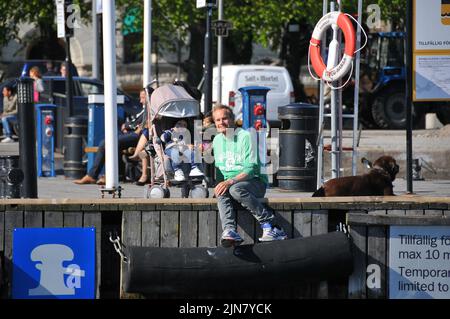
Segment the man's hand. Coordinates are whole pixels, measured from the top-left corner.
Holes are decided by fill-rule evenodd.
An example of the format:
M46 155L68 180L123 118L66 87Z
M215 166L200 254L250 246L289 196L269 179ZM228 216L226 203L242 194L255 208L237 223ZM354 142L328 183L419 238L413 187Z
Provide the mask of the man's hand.
M216 197L220 196L226 193L226 192L232 184L232 182L228 180L226 181L220 182L215 188L214 190Z

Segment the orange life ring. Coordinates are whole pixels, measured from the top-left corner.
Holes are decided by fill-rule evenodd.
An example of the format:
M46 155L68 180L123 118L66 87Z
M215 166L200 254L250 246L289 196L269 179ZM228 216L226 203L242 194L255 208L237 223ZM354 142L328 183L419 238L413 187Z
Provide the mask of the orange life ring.
M316 25L311 38L309 47L312 65L314 70L318 76L320 76L324 81L331 82L341 79L351 68L355 52L356 40L355 32L351 20L343 13L337 11L333 11L323 16ZM321 40L327 28L331 27L332 24L337 24L344 34L345 42L345 49L344 54L339 64L329 70L327 70L326 66L321 56L320 49Z

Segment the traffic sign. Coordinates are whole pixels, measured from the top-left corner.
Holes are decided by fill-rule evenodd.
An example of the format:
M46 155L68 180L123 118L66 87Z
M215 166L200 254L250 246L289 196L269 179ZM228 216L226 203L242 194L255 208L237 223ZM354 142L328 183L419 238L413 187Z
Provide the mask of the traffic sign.
M212 22L212 28L215 29L215 34L216 36L220 36L227 37L228 35L228 31L233 28L232 23L228 21L224 20L217 20Z
M56 21L57 23L57 34L58 38L73 37L74 35L74 28L80 28L76 21L77 15L77 10L74 6L71 0L56 0L56 7L57 17ZM79 14L79 7L78 12ZM73 20L71 19L76 18Z
M211 7L216 7L217 5L217 1L215 0L197 0L196 3L196 8Z
M58 38L64 38L65 36L65 11L64 0L56 0L57 18L57 34Z

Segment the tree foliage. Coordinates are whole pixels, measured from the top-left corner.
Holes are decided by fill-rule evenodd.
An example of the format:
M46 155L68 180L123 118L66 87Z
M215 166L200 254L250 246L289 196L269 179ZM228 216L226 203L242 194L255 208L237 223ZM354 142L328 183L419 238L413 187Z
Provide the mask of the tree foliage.
M224 11L226 19L232 21L235 30L261 44L275 48L279 47L284 25L293 19L305 19L313 25L322 14L322 1L313 0L308 1L296 0L224 0ZM22 23L30 23L42 30L55 30L56 26L55 21L56 10L54 1L48 0L11 0L7 1L0 1L0 44L4 45L10 39L18 37L18 26ZM205 15L203 9L197 9L195 0L159 0L152 1L153 11L154 33L162 38L179 30L186 41L188 35L189 26L204 21ZM370 4L378 4L381 9L381 18L386 21L393 21L396 26L405 19L406 0L374 0L362 2L365 8ZM123 18L129 8L138 8L135 24L142 25L143 0L117 0L116 4L120 11L119 17ZM90 16L90 2L79 0L73 2L80 5L82 17L87 20ZM342 1L344 9L356 12L357 0ZM214 10L214 15L217 19L217 10Z
M9 40L15 39L19 41L24 40L19 38L19 30L20 24L28 23L39 29L42 38L51 38L55 36L56 32L56 6L55 1L49 0L4 0L0 2L0 47L6 44ZM88 16L89 17L91 7L91 3L80 0L74 0L73 3L80 6L80 15L85 22Z
M276 50L280 50L287 23L294 21L305 21L312 26L316 23L322 14L322 1L312 0L307 1L301 0L223 0L225 19L234 23L228 42L233 41L237 50L239 50L239 42L255 42ZM187 44L195 32L204 33L205 15L205 9L196 9L196 0L159 0L152 1L153 13L152 30L154 35L158 37L162 46L166 49L175 49L177 33L181 38L183 43ZM30 23L40 29L42 37L53 37L56 27L55 18L56 10L54 0L10 0L8 1L0 1L0 45L4 45L10 40L18 37L20 23ZM406 0L373 0L363 2L364 8L371 4L379 4L381 11L381 19L391 21L396 29L401 28L403 24L406 5ZM116 0L116 6L118 10L118 20L122 22L131 9L133 9L135 18L132 22L137 30L142 29L143 0ZM90 20L91 1L75 0L73 2L81 6L81 15L86 21ZM356 13L357 0L342 1L343 9L347 12ZM213 20L217 19L217 9L214 9L214 15Z

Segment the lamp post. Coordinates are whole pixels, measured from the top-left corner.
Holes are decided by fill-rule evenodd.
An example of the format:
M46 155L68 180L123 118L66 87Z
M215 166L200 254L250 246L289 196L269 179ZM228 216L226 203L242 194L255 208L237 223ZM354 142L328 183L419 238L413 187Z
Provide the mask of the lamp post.
M65 45L66 52L66 56L65 60L66 64L66 104L68 112L69 117L73 115L73 80L72 63L70 49L70 39L74 34L73 26L69 26L65 20L65 39L66 47ZM72 0L64 0L65 19L68 20L68 9L72 4Z
M214 7L216 7L216 0L197 0L197 8L206 7L206 25L205 42L204 65L204 70L205 88L204 95L205 93L204 108L205 114L212 110L212 105L212 48L212 35L211 31L212 13Z
M147 87L152 81L151 76L151 71L152 55L151 57L152 33L152 1L150 0L144 0L144 29L143 31L144 35L143 60L143 87Z
M197 8L206 7L206 31L205 36L204 71L205 86L204 95L205 96L204 103L204 110L205 114L212 110L212 35L211 31L212 13L213 8L216 7L216 0L197 0ZM208 186L213 185L214 181L214 169L212 165L207 164L205 170L205 176Z
M103 48L104 70L104 84L105 102L104 106L105 112L105 168L106 184L101 193L108 192L114 196L118 193L118 196L121 197L121 187L119 186L118 169L118 159L117 122L117 95L116 72L116 59L115 12L115 0L111 0L103 2Z
M19 137L19 155L20 153L19 165L24 174L22 194L22 197L27 198L37 198L37 179L36 156L36 141L35 118L33 91L33 80L27 77L19 78L18 89L18 111L20 132Z

